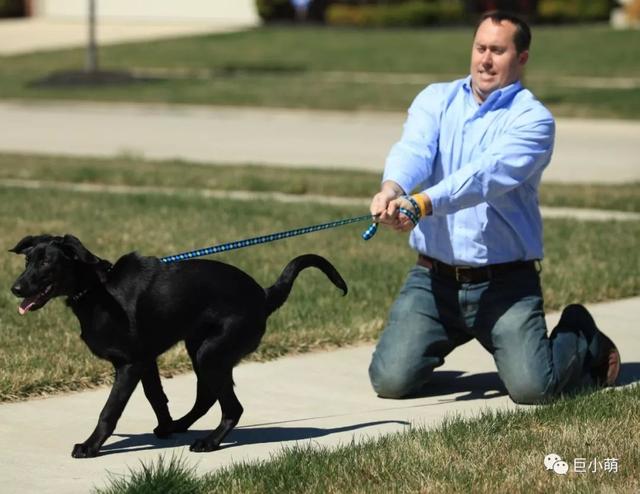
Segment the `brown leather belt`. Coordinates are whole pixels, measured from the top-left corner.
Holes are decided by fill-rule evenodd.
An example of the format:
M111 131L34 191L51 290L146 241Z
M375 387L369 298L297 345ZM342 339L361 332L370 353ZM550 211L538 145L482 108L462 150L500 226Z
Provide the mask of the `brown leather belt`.
M537 265L537 261L518 261L491 265L479 267L463 266L456 266L450 265L424 255L419 254L417 264L429 269L438 275L452 279L460 283L481 283L511 272L530 269L538 271Z

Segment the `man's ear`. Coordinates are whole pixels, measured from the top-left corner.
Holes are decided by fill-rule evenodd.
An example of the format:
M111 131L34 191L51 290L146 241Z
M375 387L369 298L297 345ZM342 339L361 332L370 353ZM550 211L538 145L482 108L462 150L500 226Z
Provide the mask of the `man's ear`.
M527 50L525 50L518 54L518 61L521 66L523 66L527 63L529 56L529 51Z
M41 243L49 243L55 239L53 235L43 234L45 235L30 236L26 236L21 240L11 249L8 251L18 254L26 254L33 248L37 245Z
M101 260L86 249L79 239L72 235L67 234L60 240L59 245L65 255L71 259L79 261L88 264L98 264Z

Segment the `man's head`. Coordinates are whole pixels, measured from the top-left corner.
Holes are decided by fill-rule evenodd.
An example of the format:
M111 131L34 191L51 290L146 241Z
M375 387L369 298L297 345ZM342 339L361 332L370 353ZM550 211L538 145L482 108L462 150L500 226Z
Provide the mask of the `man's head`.
M483 15L478 22L473 42L470 68L473 94L478 102L482 102L494 91L511 84L520 78L528 58L531 35L528 25L520 19L512 15L498 11L493 11Z

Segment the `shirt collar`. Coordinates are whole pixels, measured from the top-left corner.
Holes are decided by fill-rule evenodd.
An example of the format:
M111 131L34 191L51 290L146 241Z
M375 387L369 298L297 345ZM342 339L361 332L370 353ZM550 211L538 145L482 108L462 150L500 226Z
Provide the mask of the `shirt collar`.
M518 80L513 83L505 87L499 89L491 93L488 97L482 104L478 105L480 107L484 107L487 109L503 106L515 96L523 87L521 82ZM473 99L473 95L471 85L472 83L470 74L463 82L463 88ZM478 102L474 98L474 101Z

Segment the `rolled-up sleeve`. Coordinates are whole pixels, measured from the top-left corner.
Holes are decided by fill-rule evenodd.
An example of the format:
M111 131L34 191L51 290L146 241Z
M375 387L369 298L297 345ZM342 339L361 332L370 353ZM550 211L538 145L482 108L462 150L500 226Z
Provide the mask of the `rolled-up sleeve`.
M387 157L382 181L391 180L401 186L405 192L409 193L419 184L427 179L432 173L434 159L437 153L441 110L442 104L442 92L437 83L426 88L415 98L408 111L408 116L405 122L402 137L391 149Z

